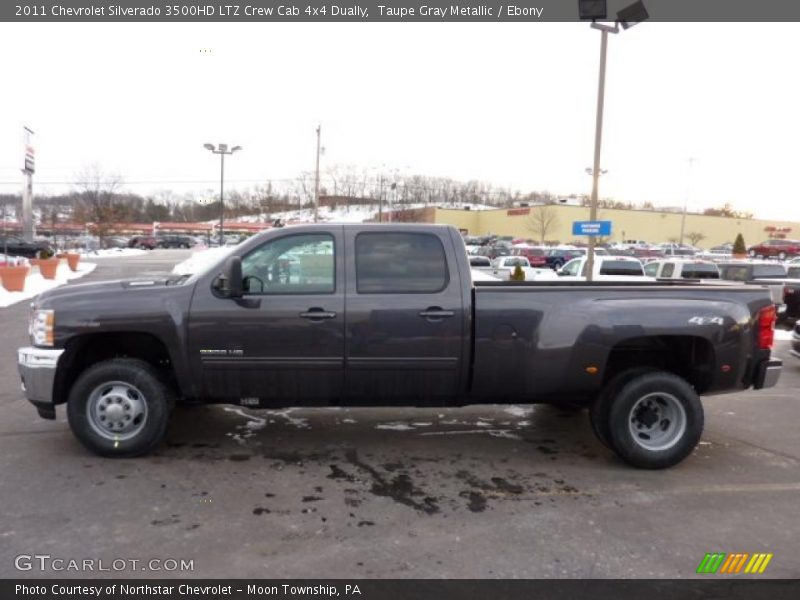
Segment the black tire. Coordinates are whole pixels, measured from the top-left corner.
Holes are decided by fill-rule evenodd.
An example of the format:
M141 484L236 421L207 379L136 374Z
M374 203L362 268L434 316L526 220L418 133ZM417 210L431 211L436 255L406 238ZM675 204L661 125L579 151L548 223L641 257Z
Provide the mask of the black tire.
M146 454L158 445L165 436L171 410L175 403L175 394L171 387L156 369L142 360L125 358L106 360L91 367L80 375L70 390L67 403L68 422L73 433L86 448L99 455L110 457L132 457ZM103 394L103 385L112 382L131 386L141 395L136 395L135 401L146 406L146 410L134 435L120 439L107 430L103 436L96 429L90 418L90 400L94 394Z
M778 255L778 259L782 261L786 260L787 256L785 252L781 251Z
M755 250L750 250L748 253L750 257L755 257L756 255L756 254Z
M652 367L637 367L622 372L614 376L606 385L592 404L589 412L591 427L599 441L608 448L616 452L611 441L609 422L610 409L614 399L625 385L632 380L645 374L657 371Z
M635 377L624 384L611 402L607 421L610 441L618 456L632 466L645 469L661 469L671 467L685 459L695 448L702 434L704 422L704 411L698 395L687 381L671 373L656 371ZM651 427L634 435L633 430L645 422ZM655 407L659 412L655 413L647 408L648 404Z

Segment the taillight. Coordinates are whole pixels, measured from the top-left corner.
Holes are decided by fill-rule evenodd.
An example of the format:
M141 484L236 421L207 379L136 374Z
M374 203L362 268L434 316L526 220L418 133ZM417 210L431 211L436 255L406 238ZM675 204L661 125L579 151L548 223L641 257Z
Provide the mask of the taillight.
M762 350L771 350L774 340L774 329L777 317L774 305L771 305L760 310L758 316L758 347Z

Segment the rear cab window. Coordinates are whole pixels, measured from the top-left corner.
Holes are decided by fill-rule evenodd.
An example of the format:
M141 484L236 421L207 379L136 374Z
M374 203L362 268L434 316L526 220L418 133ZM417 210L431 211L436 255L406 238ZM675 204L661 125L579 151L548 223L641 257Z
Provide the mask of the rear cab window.
M629 276L642 276L643 274L642 264L637 261L628 261L604 260L601 265L599 274L602 275Z
M720 279L719 269L714 264L685 264L681 274L682 278L691 279Z

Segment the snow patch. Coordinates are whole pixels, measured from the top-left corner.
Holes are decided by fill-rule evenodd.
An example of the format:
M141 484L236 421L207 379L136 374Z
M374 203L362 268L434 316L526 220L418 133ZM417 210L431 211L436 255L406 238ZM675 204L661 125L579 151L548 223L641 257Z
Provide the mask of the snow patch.
M530 415L533 411L533 407L527 406L518 406L514 405L516 406L511 406L504 409L506 413L516 417L526 417Z
M128 257L146 254L146 250L134 248L111 248L92 251L81 250L79 253L83 259L89 258L96 259L107 258Z
M6 307L34 297L46 291L63 285L69 281L75 279L80 278L92 272L98 266L94 263L79 263L76 272L71 271L66 264L60 264L57 270L55 279L51 280L46 279L39 273L37 268L33 268L26 279L24 292L10 292L0 286L0 307Z
M794 332L790 331L775 329L775 340L788 341L792 339L793 333Z
M403 431L414 430L414 427L408 424L404 423L387 423L383 424L379 424L374 428L382 430Z

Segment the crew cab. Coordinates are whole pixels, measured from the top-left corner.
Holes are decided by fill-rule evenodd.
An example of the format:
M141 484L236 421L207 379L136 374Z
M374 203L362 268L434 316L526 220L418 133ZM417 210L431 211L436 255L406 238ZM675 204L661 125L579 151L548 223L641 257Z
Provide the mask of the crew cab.
M593 281L644 281L653 279L645 277L643 266L640 260L636 258L620 256L595 256L593 270ZM588 257L582 257L571 260L558 271L558 275L565 280L585 281L588 273Z
M789 318L800 318L800 279L790 278L787 267L781 263L769 262L750 261L748 262L736 262L720 263L719 267L722 279L744 283L766 285L773 289L773 295L777 293L779 297L773 300L777 303L784 303L786 308L781 316Z
M776 312L765 289L749 286L716 287L652 282L475 282L458 229L437 225L385 224L320 224L268 230L250 238L195 275L68 285L42 293L31 306L31 346L18 349L18 362L24 393L44 418L56 418L56 407L66 404L67 421L75 436L92 452L113 457L143 455L162 442L174 403L224 403L259 408L294 406L456 406L491 403L548 403L589 406L592 426L599 439L629 464L643 468L669 468L689 455L702 435L704 412L699 396L774 386L783 363L771 357Z

